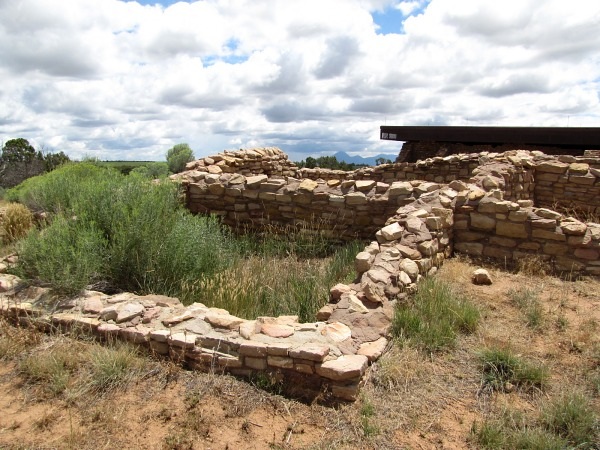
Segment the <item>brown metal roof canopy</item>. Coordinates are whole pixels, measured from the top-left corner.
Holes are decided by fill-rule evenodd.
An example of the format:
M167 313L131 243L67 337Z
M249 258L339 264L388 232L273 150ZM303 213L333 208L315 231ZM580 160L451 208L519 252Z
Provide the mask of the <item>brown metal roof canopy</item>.
M380 138L384 140L407 141L428 141L458 143L462 143L470 145L481 144L519 144L542 145L565 148L581 148L593 150L600 150L600 128L596 127L489 127L467 126L380 126Z

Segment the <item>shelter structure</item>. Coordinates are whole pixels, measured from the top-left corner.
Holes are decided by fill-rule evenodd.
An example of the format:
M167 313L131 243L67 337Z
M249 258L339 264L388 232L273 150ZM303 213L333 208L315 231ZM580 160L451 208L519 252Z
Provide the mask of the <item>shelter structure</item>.
M478 153L486 151L501 152L512 150L537 150L553 155L591 156L600 153L600 128L596 127L491 127L469 126L380 126L380 139L385 140L392 140L404 142L396 162L414 162L432 157L463 153Z

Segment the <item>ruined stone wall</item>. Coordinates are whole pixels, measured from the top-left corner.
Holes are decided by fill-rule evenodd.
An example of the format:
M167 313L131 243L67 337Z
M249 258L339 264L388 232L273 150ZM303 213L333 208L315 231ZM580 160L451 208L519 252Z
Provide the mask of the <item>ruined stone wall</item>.
M266 147L262 148L243 149L238 151L227 151L191 162L186 165L186 171L215 174L228 173L236 173L247 176L263 174L269 176L296 176L298 167L288 160L288 155L283 152L278 148L274 147Z
M536 152L517 151L438 157L412 164L393 164L346 173L318 170L295 170L277 148L247 151L226 153L189 164L189 171L177 175L185 190L188 207L194 212L216 214L232 226L260 229L269 225L315 227L336 237L375 239L355 258L356 278L351 284L339 284L331 288L329 302L320 309L314 323L298 323L297 316L265 317L247 320L230 315L227 311L197 303L185 307L176 299L161 296L109 295L90 291L62 306L59 313L43 309L46 288L15 289L19 280L11 275L0 275L0 314L44 328L83 329L104 339L115 337L141 345L197 369L226 371L240 376L264 371L286 380L299 396L326 394L338 399L355 400L369 363L378 359L387 347L395 303L414 291L421 276L432 275L452 251L508 263L530 256L542 257L557 272L600 276L600 224L579 222L533 202L570 201L571 196L588 205L597 200L598 160L555 158Z
M413 202L423 194L439 189L440 184L421 181L387 183L364 180L341 180L317 181L307 179L301 180L294 178L269 178L265 174L247 177L237 174L212 175L205 172L188 176L185 182L188 208L193 212L216 214L222 217L224 223L237 228L260 228L266 225L287 226L298 226L308 229L312 227L318 230L343 239L365 238L372 239L375 234L396 211L399 207Z
M572 211L587 212L595 214L600 213L600 158L563 156L557 158L538 156L535 166L535 205L550 208L564 208Z
M540 151L550 155L582 155L585 149L566 150L556 147L537 145L530 145L515 143L506 143L494 145L490 144L471 144L444 142L428 141L408 141L403 143L402 147L396 162L413 162L430 158L438 157L442 157L455 154L485 153L502 153L515 150Z
M454 244L455 251L478 257L484 257L505 263L509 267L521 259L533 256L539 257L548 263L554 272L566 274L600 275L600 224L584 223L548 209L534 207L533 202L524 200L517 202L503 200L501 191L484 192L471 189L462 192L457 196L455 205Z

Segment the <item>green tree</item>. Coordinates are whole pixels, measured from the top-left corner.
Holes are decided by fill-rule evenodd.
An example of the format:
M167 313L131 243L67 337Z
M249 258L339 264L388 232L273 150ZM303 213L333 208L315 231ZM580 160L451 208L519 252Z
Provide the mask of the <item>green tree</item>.
M10 163L18 162L31 163L37 156L41 156L27 140L23 138L18 138L9 140L4 144L1 157L3 162Z
M47 172L49 172L55 169L61 165L70 162L70 158L62 151L57 153L48 153L43 157L45 164L45 168Z
M391 164L392 164L392 161L383 157L380 157L375 160L376 165Z
M194 159L194 155L192 150L187 143L182 143L174 145L171 149L168 150L166 157L168 166L170 171L174 173L178 173L184 171L186 164Z

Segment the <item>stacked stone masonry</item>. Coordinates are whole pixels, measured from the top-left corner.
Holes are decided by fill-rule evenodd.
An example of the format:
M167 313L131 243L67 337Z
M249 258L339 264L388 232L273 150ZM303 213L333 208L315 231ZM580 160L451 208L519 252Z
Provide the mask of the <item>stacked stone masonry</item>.
M47 310L49 292L42 288L19 289L19 280L11 275L0 275L0 306L2 313L17 320L34 323L41 327L82 328L102 338L115 337L145 346L154 351L201 370L220 370L243 376L266 371L288 381L298 396L312 396L325 393L339 400L355 400L369 365L378 359L390 343L388 332L396 302L415 291L421 277L431 275L454 251L507 262L532 255L545 259L555 271L600 276L600 225L567 217L535 202L566 202L573 191L588 206L597 202L599 160L548 156L539 152L517 151L447 156L418 162L391 164L347 173L320 169L298 170L279 149L269 148L229 152L188 164L188 171L173 177L182 183L190 211L220 216L230 226L258 229L267 226L300 226L347 239L358 237L373 240L355 257L356 278L352 284L339 284L331 288L329 302L318 312L315 323L298 323L297 316L268 317L246 320L230 315L227 311L197 303L185 307L176 299L154 295L141 297L131 294L108 295L90 291L60 304L56 311Z

